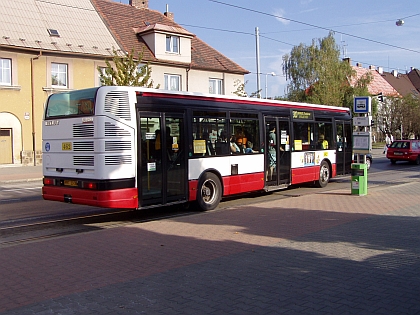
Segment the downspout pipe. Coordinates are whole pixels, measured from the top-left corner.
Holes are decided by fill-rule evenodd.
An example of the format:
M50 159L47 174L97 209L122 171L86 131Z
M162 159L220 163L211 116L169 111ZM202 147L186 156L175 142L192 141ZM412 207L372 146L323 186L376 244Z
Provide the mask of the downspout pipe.
M191 70L191 66L190 65L187 69L186 67L186 90L188 93L189 89L189 71Z
M34 76L34 60L38 60L42 55L42 51L39 51L39 54L35 57L31 58L30 71L31 69L31 108L32 128L32 148L33 150L34 160L33 162L35 167L37 165L36 158L36 130L35 109L35 97Z

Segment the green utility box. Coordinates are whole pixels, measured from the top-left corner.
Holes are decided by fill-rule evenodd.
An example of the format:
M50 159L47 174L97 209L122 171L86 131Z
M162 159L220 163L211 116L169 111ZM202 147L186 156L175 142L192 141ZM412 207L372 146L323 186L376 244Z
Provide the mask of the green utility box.
M367 195L367 165L364 163L353 163L351 166L351 194L354 195Z

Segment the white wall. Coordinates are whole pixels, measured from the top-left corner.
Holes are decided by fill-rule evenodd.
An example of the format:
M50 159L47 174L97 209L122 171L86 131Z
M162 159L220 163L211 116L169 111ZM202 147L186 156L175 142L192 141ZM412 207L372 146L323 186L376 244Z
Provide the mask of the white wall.
M191 70L187 71L188 68L180 68L165 66L151 65L152 72L153 86L155 87L160 83L160 89L164 89L164 74L181 75L181 90L184 91L209 94L209 79L222 79L224 82L224 95L234 95L233 91L237 91L234 85L235 80L240 80L243 84L244 80L244 75L231 74L207 71ZM187 88L187 75L188 77L188 91Z

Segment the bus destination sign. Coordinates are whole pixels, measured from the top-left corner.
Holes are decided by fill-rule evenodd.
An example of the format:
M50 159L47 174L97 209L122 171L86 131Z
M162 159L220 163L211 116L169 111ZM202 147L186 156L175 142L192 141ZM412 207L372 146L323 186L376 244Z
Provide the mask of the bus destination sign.
M309 120L313 120L313 111L305 111L293 110L293 119Z

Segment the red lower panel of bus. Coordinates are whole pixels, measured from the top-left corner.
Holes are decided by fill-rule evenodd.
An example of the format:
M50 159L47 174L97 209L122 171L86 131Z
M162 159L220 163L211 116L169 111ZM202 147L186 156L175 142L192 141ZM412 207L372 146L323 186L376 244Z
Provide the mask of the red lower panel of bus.
M298 168L292 169L292 177L291 184L307 183L308 182L319 180L320 170L320 166L314 166L310 167ZM334 164L333 163L331 173L331 177L335 177L336 175L336 165Z
M337 176L337 173L336 164L333 164L332 167L332 175L331 176L332 178Z
M85 190L50 186L44 186L42 189L44 199L47 200L57 201L94 206L109 208L126 208L133 209L138 208L138 193L137 188L131 188L102 191Z
M230 195L253 191L262 190L264 187L264 173L263 172L259 173L248 174L238 175L234 175L222 178L223 181L224 191L223 195L225 196ZM198 180L189 181L189 201L195 201L198 187Z

